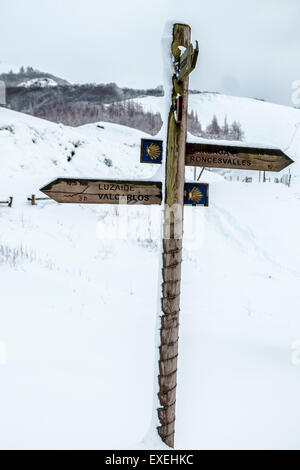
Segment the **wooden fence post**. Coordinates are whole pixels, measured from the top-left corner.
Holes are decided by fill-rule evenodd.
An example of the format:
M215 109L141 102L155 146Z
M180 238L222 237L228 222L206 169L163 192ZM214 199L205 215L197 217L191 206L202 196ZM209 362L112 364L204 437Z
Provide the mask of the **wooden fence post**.
M189 77L184 78L180 83L174 73L173 80L172 103L169 115L166 164L166 182L164 228L163 233L163 264L162 307L160 338L161 338L159 368L159 399L161 407L158 411L158 415L161 426L158 427L159 437L170 447L174 447L177 374L177 363L178 353L180 298L183 225L183 214L185 167L185 152L187 132L187 118ZM178 46L183 46L187 48L190 44L191 32L189 25L175 24L173 28L173 35L172 52L175 62L179 60L181 52ZM182 96L182 118L180 122L176 122L174 113L177 96Z

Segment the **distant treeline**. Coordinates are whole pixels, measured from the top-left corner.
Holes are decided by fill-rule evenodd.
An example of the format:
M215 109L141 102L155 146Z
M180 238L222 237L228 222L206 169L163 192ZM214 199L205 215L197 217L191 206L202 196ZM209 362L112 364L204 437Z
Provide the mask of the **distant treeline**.
M67 81L57 77L51 74L42 72L31 67L26 67L26 68L22 66L17 73L11 70L7 73L0 74L0 80L5 82L7 88L16 87L21 83L35 79L44 78L50 78L57 82L58 84L63 86L66 85L70 85Z
M216 116L214 115L210 124L204 129L203 129L200 121L199 121L197 113L193 111L188 114L188 131L192 134L201 137L210 139L239 140L243 140L244 134L240 123L234 120L230 125L226 115L222 125L220 125Z
M47 110L45 114L41 113L41 110L33 111L33 115L55 122L60 122L66 125L77 126L100 121L116 123L144 131L150 134L154 135L161 129L162 121L160 113L154 113L148 112L143 109L142 105L130 100L104 105L83 105L67 106L64 104L58 104ZM217 117L213 116L211 123L204 129L203 129L196 112L192 111L188 116L188 130L191 134L205 138L214 139L237 140L242 140L244 135L240 124L235 121L230 125L226 116L223 125L219 125Z
M163 88L159 87L152 89L142 89L120 88L114 83L94 85L96 84L73 85L41 88L42 87L34 87L26 88L18 86L16 87L7 87L6 93L8 105L13 109L22 112L32 113L32 109L36 111L40 110L45 114L47 110L59 105L64 105L68 107L72 106L109 104L121 101L148 96L163 96Z
M135 128L154 135L159 131L162 125L162 120L160 114L145 111L142 106L132 100L149 96L160 97L164 95L163 86L152 89L143 89L121 88L114 83L104 84L94 84L72 85L65 81L52 75L35 70L31 67L21 67L19 73L10 72L0 75L0 79L11 85L6 88L7 104L11 109L55 122L73 126L77 126L100 121L105 121L124 125ZM242 140L244 134L239 123L235 122L229 124L226 117L224 123L219 124L216 116L213 117L212 121L207 127L203 128L197 114L193 110L188 116L188 131L195 135L207 138L215 139ZM56 87L20 87L19 84L35 78L46 78L53 78L59 85ZM191 94L200 93L196 91L190 91Z
M33 109L31 114L35 116L55 122L73 126L78 126L90 123L95 123L101 121L119 124L141 130L153 135L159 131L162 125L162 120L159 113L145 112L141 105L130 100L126 101L118 102L106 105L95 105L85 104L67 105L63 103L54 104L51 108Z

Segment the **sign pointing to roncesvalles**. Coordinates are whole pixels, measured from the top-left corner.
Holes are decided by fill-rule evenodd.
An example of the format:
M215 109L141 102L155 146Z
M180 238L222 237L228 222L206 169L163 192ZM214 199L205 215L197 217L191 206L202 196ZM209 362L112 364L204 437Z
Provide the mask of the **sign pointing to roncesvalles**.
M186 166L195 166L219 168L250 170L256 170L274 172L279 172L294 162L279 149L242 147L243 146L234 146L194 143L186 143L186 153L185 162Z
M248 170L269 171L273 172L280 171L293 163L293 160L279 149L252 147L247 147L228 145L205 144L197 143L186 143L185 162L186 166L198 166L212 168L226 168L232 170ZM162 148L163 142L159 140L150 140L142 139L141 148L141 163L162 163Z
M196 143L186 143L185 166L193 166L244 170L253 170L274 172L278 172L282 170L293 163L293 160L286 155L280 149L270 148L259 148L239 146ZM141 163L148 163L162 164L162 148L163 142L158 140L150 140L142 139L141 148Z

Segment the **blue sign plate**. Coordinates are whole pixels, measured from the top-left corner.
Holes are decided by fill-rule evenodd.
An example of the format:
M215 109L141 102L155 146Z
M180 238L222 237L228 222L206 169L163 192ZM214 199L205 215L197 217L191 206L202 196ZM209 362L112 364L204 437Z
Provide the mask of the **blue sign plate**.
M208 207L209 203L209 185L204 183L186 183L185 185L184 198L184 205L200 206L204 206Z
M163 141L157 140L142 139L141 142L141 163L145 163L160 164L162 163L163 151Z

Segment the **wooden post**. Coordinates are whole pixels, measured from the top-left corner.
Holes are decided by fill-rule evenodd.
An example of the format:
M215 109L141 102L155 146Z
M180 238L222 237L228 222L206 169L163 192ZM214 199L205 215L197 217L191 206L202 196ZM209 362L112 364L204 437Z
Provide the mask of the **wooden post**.
M29 197L28 196L27 200L30 201L32 206L36 205L36 201L37 199L35 195L32 195L31 198Z
M158 415L161 426L158 427L158 433L164 443L170 447L174 448L177 368L179 329L180 296L182 251L183 219L184 184L185 178L185 151L187 131L188 90L189 82L188 76L179 82L175 73L173 77L172 103L169 115L166 164L166 184L163 241L163 260L162 311L160 337L161 341L159 367L159 399L161 407L158 411ZM178 62L181 54L179 46L183 46L187 48L190 44L191 31L189 25L175 24L173 30L172 52L175 62ZM182 119L180 123L176 123L174 115L176 100L178 96L182 96Z
M0 204L7 204L9 208L10 207L11 208L13 204L13 197L9 197L9 200L7 201L0 201Z
M205 169L205 167L203 167L201 171L197 180L198 181L200 181L200 179Z

